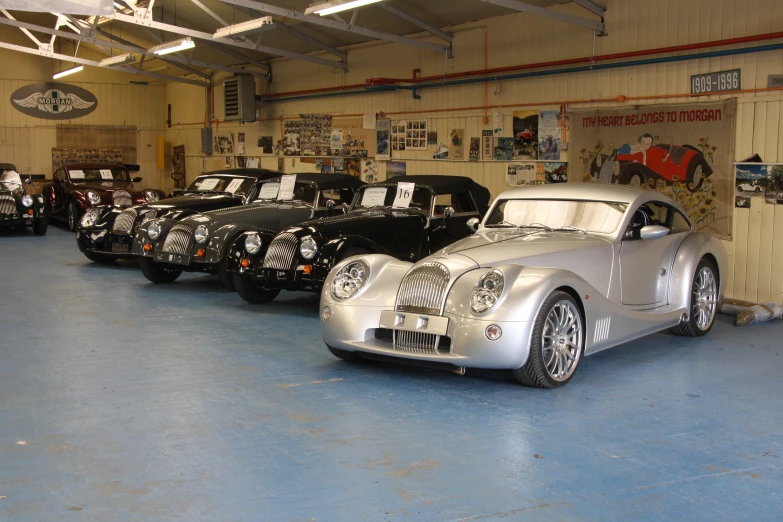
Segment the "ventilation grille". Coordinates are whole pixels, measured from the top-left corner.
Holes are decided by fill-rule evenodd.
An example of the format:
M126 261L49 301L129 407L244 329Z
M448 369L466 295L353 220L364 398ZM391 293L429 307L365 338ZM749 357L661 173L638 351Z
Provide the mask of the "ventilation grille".
M17 214L17 208L15 200L13 196L7 195L0 195L0 214Z
M133 228L133 225L137 216L137 210L134 208L129 208L120 213L115 220L113 226L113 232L116 234L128 235Z
M450 271L443 265L436 262L426 262L415 266L405 275L398 291L396 306L395 310L439 315L441 308L446 296L446 291L450 277Z
M298 245L298 238L294 234L288 233L281 233L273 240L269 247L264 260L264 268L269 268L279 270L289 270L293 268L294 259Z
M594 335L594 339L593 343L597 344L604 341L609 337L611 317L606 317L597 320L595 324Z
M172 227L164 242L163 251L171 253L182 254L186 253L189 249L190 240L196 227L189 223L180 223Z
M255 121L256 106L255 97L255 79L250 75L235 75L224 80L224 119L228 121L239 121L248 122Z

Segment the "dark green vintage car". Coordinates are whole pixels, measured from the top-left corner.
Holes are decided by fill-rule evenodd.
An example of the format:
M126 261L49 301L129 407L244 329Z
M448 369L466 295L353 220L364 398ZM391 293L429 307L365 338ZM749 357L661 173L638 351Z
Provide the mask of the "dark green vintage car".
M39 194L33 195L27 195L26 190L29 180L22 180L14 165L10 164L0 164L0 229L14 229L26 227L31 227L36 235L45 235L48 227L48 219L43 197Z

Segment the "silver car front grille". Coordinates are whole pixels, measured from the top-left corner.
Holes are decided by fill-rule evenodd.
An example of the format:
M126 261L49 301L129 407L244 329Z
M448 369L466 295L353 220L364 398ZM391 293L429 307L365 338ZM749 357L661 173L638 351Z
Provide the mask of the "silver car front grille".
M395 330L393 344L395 350L424 354L437 354L438 340L439 335L401 330Z
M134 208L128 208L119 214L116 218L113 225L113 233L126 235L131 233L136 218L138 214L137 210Z
M15 200L13 196L9 195L0 195L0 214L17 214L17 208Z
M163 248L164 252L179 254L184 254L188 252L191 239L196 227L189 223L179 223L172 228L166 237Z
M426 262L415 266L405 275L398 291L396 305L396 310L403 311L440 315L450 277L450 271L443 265L436 262Z
M113 193L113 203L115 206L124 207L132 205L132 200L131 195L127 192L122 190L118 190Z
M279 270L289 270L293 268L294 260L298 245L298 239L296 235L289 233L281 233L273 240L269 247L264 260L264 268L269 268Z

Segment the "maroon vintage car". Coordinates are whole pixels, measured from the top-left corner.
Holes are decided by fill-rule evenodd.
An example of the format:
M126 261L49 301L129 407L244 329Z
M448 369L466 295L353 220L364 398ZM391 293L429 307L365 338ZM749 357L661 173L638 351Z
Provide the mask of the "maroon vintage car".
M133 185L142 181L141 177L131 178L129 167L119 164L84 163L62 166L55 171L52 182L44 187L43 194L47 204L50 218L66 220L70 230L75 231L81 217L88 209L98 205L111 205L122 207L140 204L152 203L166 197L162 191L153 189L135 190Z

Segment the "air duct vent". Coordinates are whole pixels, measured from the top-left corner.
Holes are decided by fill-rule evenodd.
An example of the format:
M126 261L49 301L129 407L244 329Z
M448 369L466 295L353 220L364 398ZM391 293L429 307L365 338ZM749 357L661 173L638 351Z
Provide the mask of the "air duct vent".
M229 121L236 121L251 122L256 120L255 83L254 78L250 75L234 75L224 80L224 120Z

